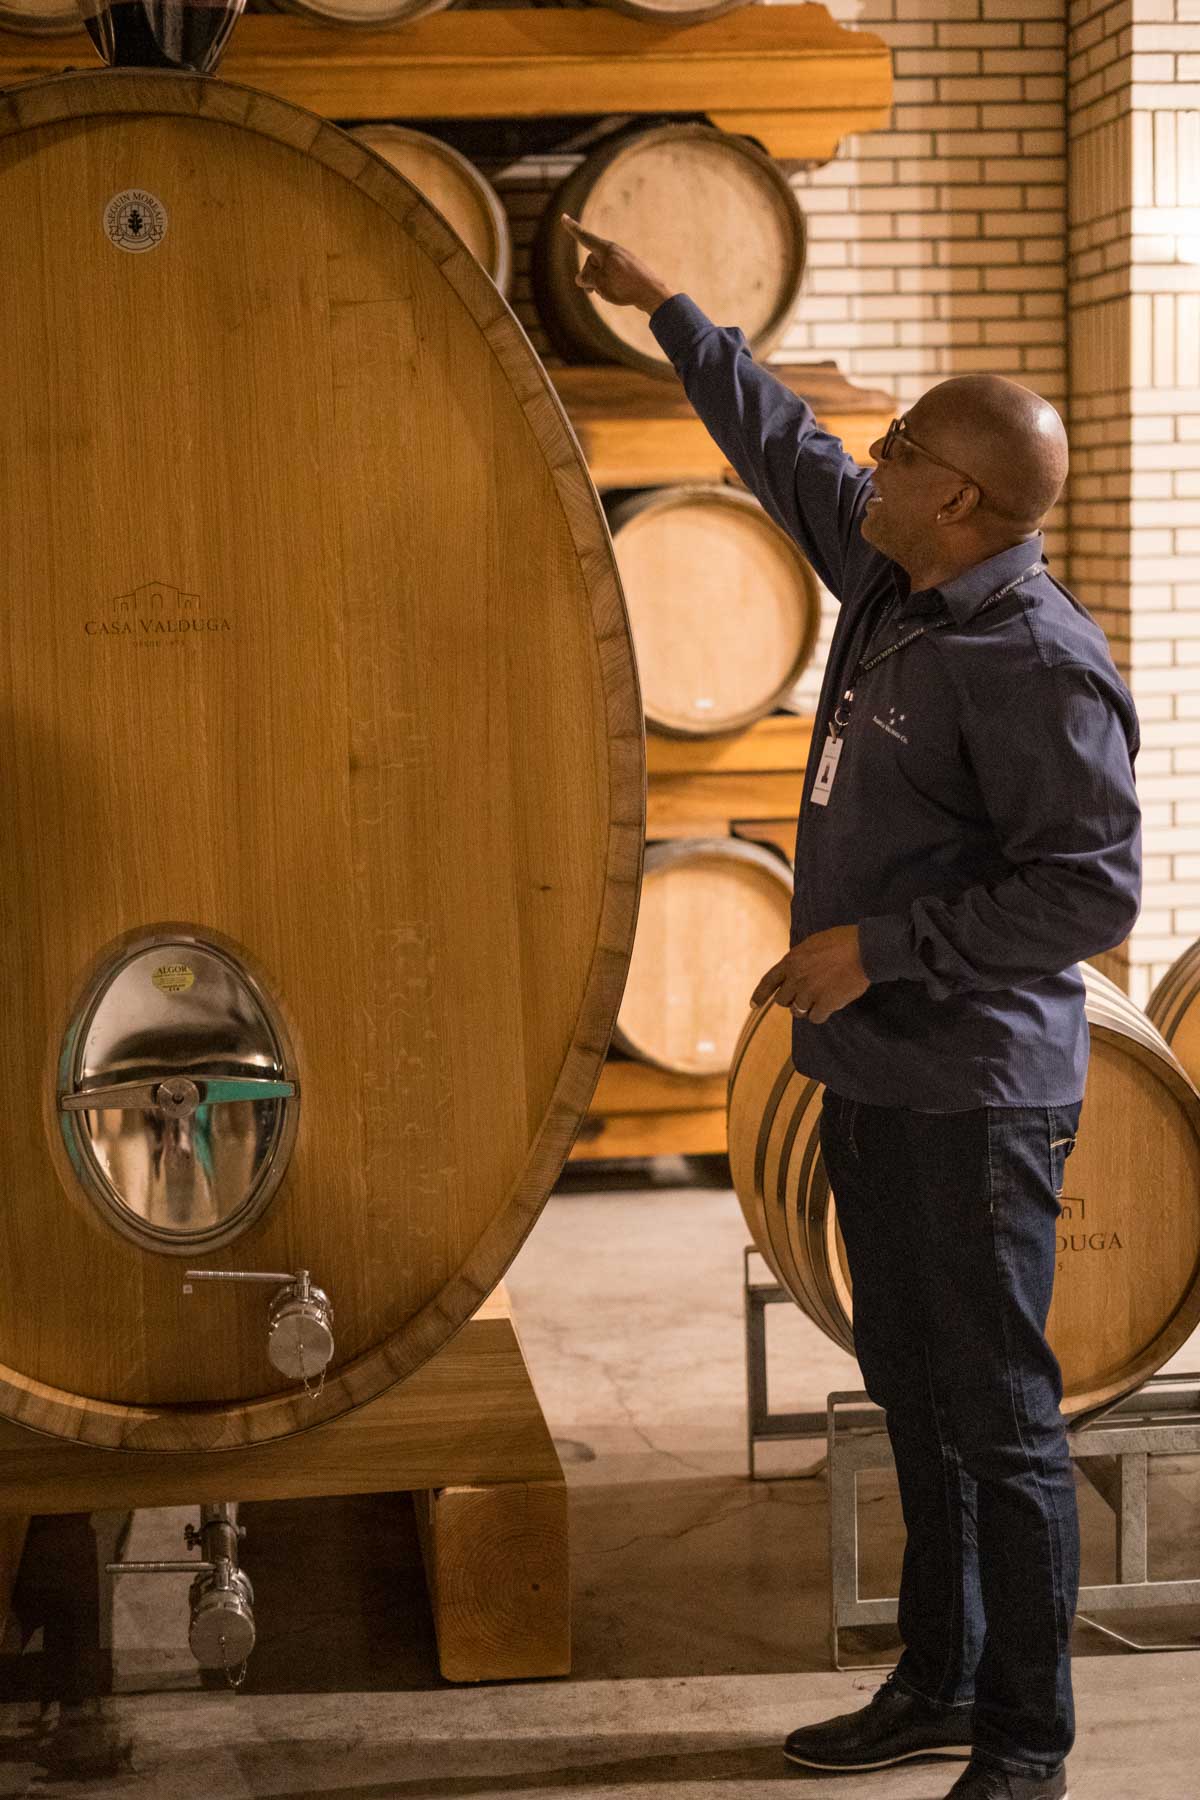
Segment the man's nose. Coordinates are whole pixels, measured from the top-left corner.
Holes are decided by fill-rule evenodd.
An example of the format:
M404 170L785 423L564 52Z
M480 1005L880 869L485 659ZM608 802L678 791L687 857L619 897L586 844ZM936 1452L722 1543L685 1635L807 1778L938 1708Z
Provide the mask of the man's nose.
M872 460L877 464L882 463L883 438L879 437L868 446L868 453Z

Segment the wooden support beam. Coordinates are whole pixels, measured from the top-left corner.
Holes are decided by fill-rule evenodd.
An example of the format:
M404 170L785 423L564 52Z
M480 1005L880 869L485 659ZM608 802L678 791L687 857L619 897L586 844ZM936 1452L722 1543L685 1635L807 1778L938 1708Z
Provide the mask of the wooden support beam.
M709 776L751 773L802 773L808 762L814 720L790 714L775 714L761 720L743 732L722 736L686 739L669 737L650 731L647 735L647 768L650 779L668 775Z
M789 864L793 862L798 822L793 818L788 819L755 821L736 820L732 823L731 834L746 841L756 842L772 848L782 854Z
M448 1680L471 1681L564 1675L570 1667L570 1597L567 1551L567 1492L561 1466L524 1362L505 1291L501 1287L438 1355L392 1391L349 1414L285 1440L235 1451L164 1454L102 1451L41 1436L0 1420L0 1627L7 1613L30 1513L84 1512L191 1504L218 1496L243 1501L413 1490L432 1600L442 1673Z
M692 409L678 381L612 365L555 365L547 368L574 427L598 488L661 485L698 480L722 481L731 474L726 459ZM896 410L893 398L884 391L853 386L832 363L795 364L772 363L769 371L795 394L809 403L824 429L839 437L847 450L859 463L869 463L869 445L885 431Z
M374 33L282 14L247 15L240 20L221 65L221 78L263 89L333 119L506 118L644 113L707 113L722 127L756 136L773 156L827 162L845 135L885 125L892 93L890 53L880 38L836 24L822 5L752 6L687 28L626 17L606 8L445 11ZM0 33L0 87L73 68L95 69L97 56L85 34L49 38Z
M727 1150L726 1112L723 1105L714 1109L655 1112L638 1111L625 1114L588 1114L571 1154L571 1161L654 1156L721 1154Z
M730 835L731 820L797 818L803 785L803 770L782 774L668 776L652 779L648 785L646 833L648 840Z

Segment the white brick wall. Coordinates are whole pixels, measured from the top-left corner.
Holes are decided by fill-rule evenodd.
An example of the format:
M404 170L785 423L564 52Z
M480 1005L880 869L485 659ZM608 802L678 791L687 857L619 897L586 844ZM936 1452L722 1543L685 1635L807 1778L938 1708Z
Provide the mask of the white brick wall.
M831 0L830 10L840 22L878 33L893 50L895 93L889 128L846 141L831 164L793 177L808 219L810 252L804 296L779 354L794 362L832 356L848 378L892 390L901 409L951 374L989 369L1025 382L1064 408L1067 394L1065 307L1065 0ZM821 653L796 692L800 704L816 701ZM1061 519L1049 533L1049 551L1065 576L1065 536ZM826 597L821 649L829 638L833 602Z

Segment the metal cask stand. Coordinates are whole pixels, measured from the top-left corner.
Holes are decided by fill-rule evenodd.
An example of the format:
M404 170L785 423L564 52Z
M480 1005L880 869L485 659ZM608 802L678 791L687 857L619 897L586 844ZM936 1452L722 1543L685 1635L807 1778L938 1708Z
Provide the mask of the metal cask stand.
M1200 1374L1155 1376L1133 1395L1068 1431L1072 1458L1113 1511L1116 1523L1116 1580L1080 1587L1077 1619L1133 1650L1200 1648L1200 1622L1191 1642L1160 1645L1140 1642L1088 1616L1095 1610L1130 1612L1168 1606L1200 1606L1200 1579L1153 1579L1149 1578L1148 1463L1153 1455L1200 1454ZM892 1456L881 1410L871 1405L863 1391L829 1394L827 1443L830 1513L831 1594L831 1653L835 1668L848 1667L840 1659L840 1633L850 1627L896 1623L896 1598L862 1598L858 1586L857 1482L860 1471L892 1467Z
M1096 1611L1132 1612L1181 1605L1200 1607L1200 1578L1151 1579L1149 1575L1149 1461L1153 1455L1200 1455L1200 1374L1185 1373L1152 1377L1138 1391L1068 1429L1072 1459L1113 1511L1116 1527L1115 1581L1080 1588L1078 1620L1133 1650L1200 1648L1200 1622L1190 1643L1145 1644L1089 1616ZM750 1260L759 1253L747 1246L743 1263L747 1385L748 1468L751 1479L760 1479L755 1452L764 1443L824 1441L829 1503L831 1661L837 1670L874 1666L842 1663L839 1637L846 1629L897 1623L896 1597L863 1597L859 1588L858 1477L864 1471L892 1468L893 1460L882 1412L863 1390L830 1392L825 1412L772 1412L769 1401L766 1347L766 1308L794 1301L776 1280L755 1280Z

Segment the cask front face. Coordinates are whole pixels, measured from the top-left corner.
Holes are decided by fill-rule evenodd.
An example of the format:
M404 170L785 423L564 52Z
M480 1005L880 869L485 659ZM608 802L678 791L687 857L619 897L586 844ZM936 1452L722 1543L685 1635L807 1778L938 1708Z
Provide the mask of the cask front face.
M11 1127L0 1142L0 1183L11 1196L0 1303L0 1411L92 1441L169 1448L283 1435L371 1397L436 1351L499 1277L543 1201L589 1096L616 1012L636 903L642 825L640 720L627 624L594 495L547 383L495 290L409 185L330 126L270 98L187 76L121 72L17 89L0 106L0 231L18 250L0 272L0 515L4 649L0 688L0 962L7 1005L0 1027L0 1071ZM166 943L179 926L222 947L259 978L293 1053L300 1123L283 1181L249 1228L198 1266L311 1271L336 1308L338 1350L320 1401L301 1402L265 1359L262 1291L207 1284L185 1296L178 1258L142 1247L107 1218L73 1168L60 1112L65 1034L96 962L138 932Z

